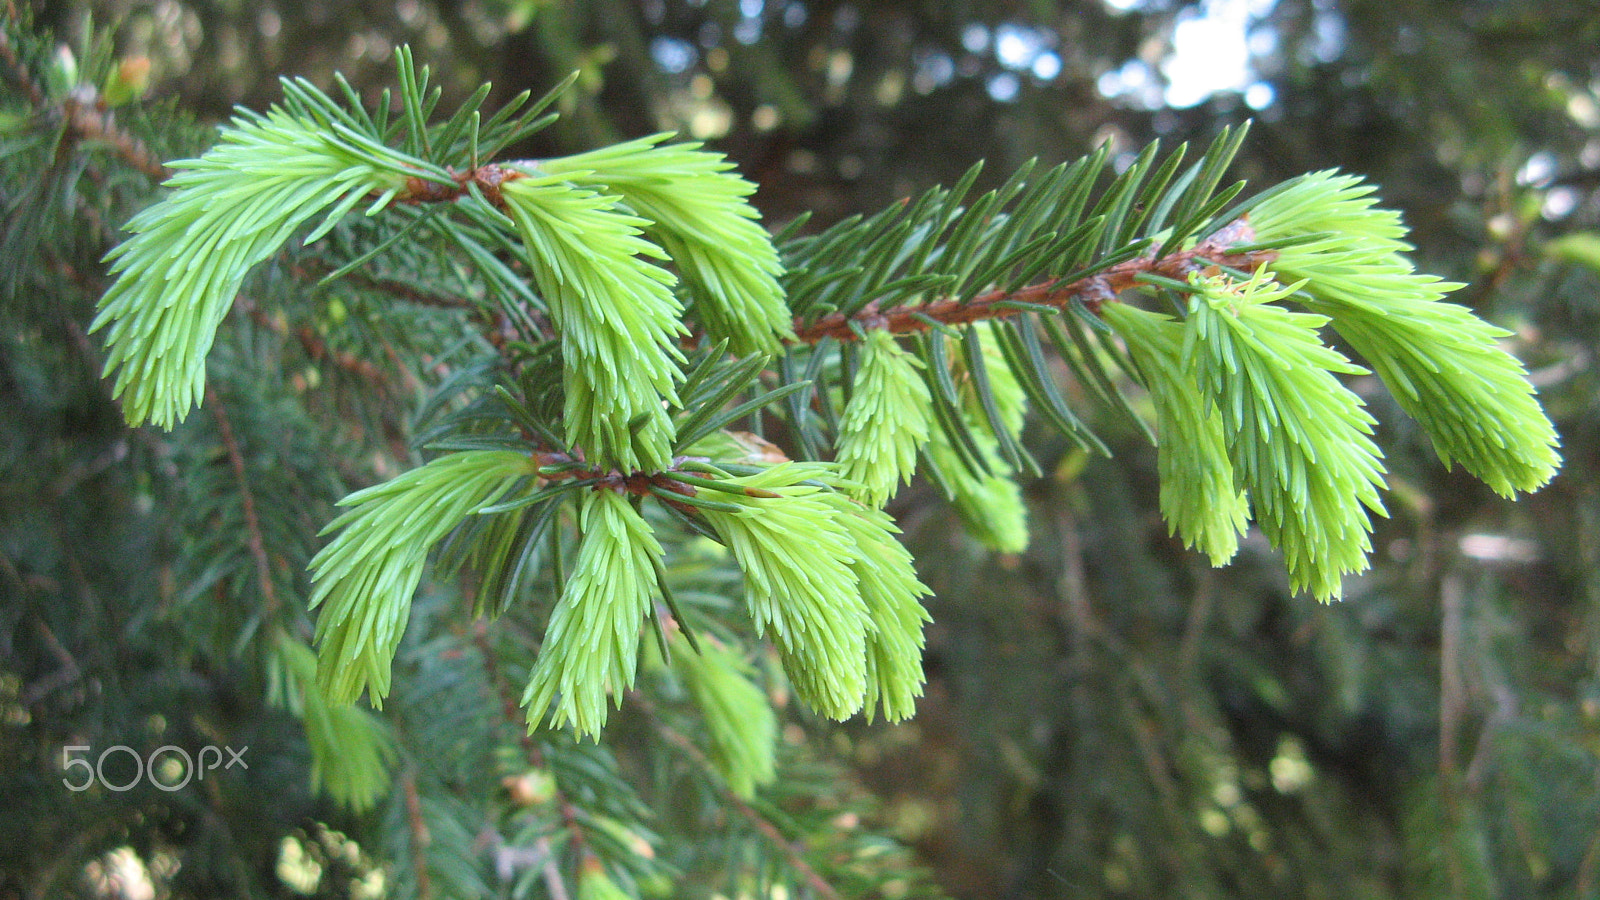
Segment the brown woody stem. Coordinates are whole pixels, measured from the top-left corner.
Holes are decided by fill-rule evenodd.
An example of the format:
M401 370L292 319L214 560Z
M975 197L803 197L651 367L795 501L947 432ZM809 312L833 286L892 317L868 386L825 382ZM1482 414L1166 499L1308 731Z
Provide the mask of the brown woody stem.
M1050 280L1010 291L992 290L965 301L958 298L946 298L915 306L900 306L881 311L874 302L850 316L833 313L808 324L794 323L798 343L815 343L827 337L845 341L857 340L856 328L879 328L898 334L925 331L930 327L928 319L951 326L1015 315L1023 310L1010 304L1026 303L1063 309L1076 299L1096 314L1103 303L1115 300L1119 293L1137 285L1141 275L1156 275L1182 281L1190 271L1210 265L1249 270L1277 258L1274 250L1231 252L1226 248L1247 243L1253 236L1246 223L1237 222L1218 233L1222 240L1208 239L1191 249L1156 257L1142 257L1120 263L1101 272L1069 282Z
M469 193L471 187L476 186L490 203L498 209L505 206L499 189L505 182L527 177L525 172L518 169L494 163L490 163L460 172L450 172L455 185L447 185L415 176L407 177L405 188L395 198L397 202L409 204L452 202Z

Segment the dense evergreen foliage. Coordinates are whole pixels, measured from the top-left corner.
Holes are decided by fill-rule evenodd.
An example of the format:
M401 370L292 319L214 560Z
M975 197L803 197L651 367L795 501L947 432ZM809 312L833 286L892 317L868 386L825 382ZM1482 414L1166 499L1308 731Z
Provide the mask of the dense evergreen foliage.
M1569 44L1600 21L1588 3L1552 14L1535 3L1276 3L1257 8L1254 83L1184 108L1156 64L1162 34L1172 77L1183 31L1227 4L1098 3L1017 11L941 4L705 3L352 4L335 23L316 5L106 4L97 23L60 6L6 9L1 48L1 528L2 896L769 896L1573 897L1600 891L1600 511L1593 484L1600 72ZM284 81L246 75L247 53L285 61Z

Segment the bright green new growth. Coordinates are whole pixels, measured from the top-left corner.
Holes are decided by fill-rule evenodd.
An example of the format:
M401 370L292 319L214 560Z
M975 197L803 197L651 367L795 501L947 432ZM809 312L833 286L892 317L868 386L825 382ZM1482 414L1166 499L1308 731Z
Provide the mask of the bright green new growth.
M681 321L682 308L672 291L673 275L647 258L665 260L666 252L639 236L648 221L619 210L616 197L573 186L564 177L547 175L507 181L501 188L506 207L526 245L528 263L561 333L564 370L566 440L586 451L593 462L627 471L659 471L667 467L673 435L672 423L662 401L677 405L675 385L682 357L672 339L687 332Z
M740 655L717 642L702 639L700 652L675 653L673 663L702 714L711 746L708 755L734 794L745 799L752 798L757 787L770 783L775 777L776 716L770 701L753 680L755 670Z
M1331 318L1334 327L1383 379L1401 406L1425 427L1446 466L1456 461L1502 496L1536 489L1550 480L1560 463L1556 431L1540 407L1522 364L1496 344L1509 333L1476 317L1468 308L1441 300L1460 285L1417 273L1402 254L1410 249L1398 213L1374 207L1373 188L1354 177L1318 171L1256 205L1250 216L1260 241L1311 235L1314 239L1283 248L1273 267L1283 279L1308 279L1300 297L1310 308Z
M1219 411L1235 477L1247 493L1263 533L1283 553L1293 590L1306 589L1323 601L1339 596L1341 574L1364 570L1370 545L1368 510L1384 514L1378 491L1384 482L1381 453L1369 437L1374 422L1357 396L1342 385L1334 374L1361 374L1365 371L1322 343L1317 332L1327 319L1271 305L1302 286L1276 286L1262 269L1245 284L1223 276L1190 279L1199 292L1190 298L1182 365L1196 375L1202 393Z
M639 725L672 745L706 748L671 770L677 797L739 797L760 826L775 809L784 840L736 863L730 885L745 893L777 883L781 857L822 859L789 840L833 812L752 799L775 778L780 720L794 716L766 690L775 655L799 704L834 719L912 717L924 688L925 587L884 506L922 457L971 534L997 552L1024 552L1030 533L1017 472L1040 473L1020 439L1029 410L1081 449L1108 452L1069 402L1090 395L1132 419L1120 366L1144 382L1157 420L1161 510L1173 532L1219 565L1234 555L1253 508L1298 589L1333 598L1343 573L1365 568L1382 471L1367 412L1336 376L1362 371L1323 344L1318 330L1330 321L1432 434L1437 448L1506 494L1544 484L1556 467L1555 436L1518 364L1494 344L1504 333L1441 299L1453 286L1412 271L1398 215L1374 208L1366 186L1328 172L1303 178L1225 213L1239 187L1218 189L1238 140L1223 137L1198 160L1158 162L1154 146L1110 180L1108 151L1040 173L1029 165L977 198L977 166L958 183L802 238L797 225L774 247L749 200L754 190L721 155L659 135L554 160L492 161L542 126L537 110L478 118L487 86L445 122L430 126L437 98L402 51L400 100L367 113L352 89L338 102L303 83L286 83L286 109L237 119L203 158L179 163L171 198L132 219L132 238L108 256L116 279L97 316L128 419L171 427L202 397L205 354L249 268L268 258L338 276L371 266L346 287L424 339L390 348L383 332L320 318L339 363L429 361L410 438L444 457L344 500L329 545L311 561L317 651L291 637L294 613L264 634L272 696L306 723L314 784L354 810L370 809L389 788L395 741L380 718L351 704L365 691L381 706L430 549L443 543L415 660L426 661L417 692L390 705L478 699L500 710L505 659L461 648L469 609L518 632L548 618L522 697L528 731L547 725L596 739L632 690L666 689ZM588 900L652 893L684 857L675 846L651 863L639 829L645 807L607 751L543 734L512 765L531 768L506 847L550 844L543 873L518 863L519 888L544 878ZM437 844L409 846L421 876L456 858L467 877L432 882L441 897L485 894L471 832ZM331 356L295 346L304 304L271 315L290 324L258 345L269 365L328 365ZM285 419L369 442L393 432L329 419L347 409L344 392ZM1110 289L1193 295L1184 321L1118 303ZM301 249L366 206L385 218ZM474 753L513 750L488 726L458 746ZM637 678L640 653L664 667L670 642L676 678ZM268 599L274 572L222 576ZM841 843L824 875L849 872L864 856ZM255 454L259 431L242 427L229 455ZM406 777L404 802L450 779ZM253 541L276 542L288 526L248 524ZM752 629L728 597L738 573L739 566ZM399 384L368 370L385 401ZM1059 390L1060 363L1075 375L1074 391ZM776 650L752 650L752 630ZM767 800L798 796L782 783Z
M597 736L607 718L607 694L612 694L620 707L623 692L633 686L637 669L640 630L659 588L655 567L663 552L650 527L624 496L609 490L585 491L579 501L579 530L583 537L578 556L549 622L541 649L522 700L531 732L547 714L556 727L570 723L578 736Z
M969 413L962 411L969 429L991 473L982 475L971 472L945 431L936 429L925 448L928 459L941 474L949 500L968 533L987 548L1001 553L1020 553L1026 550L1030 538L1020 486L1009 476L1010 468L999 457L997 440L982 429Z
M619 195L630 210L647 220L646 234L666 249L694 296L691 311L714 341L727 338L734 354L777 353L785 341L793 341L792 318L777 280L783 269L778 254L748 197L756 187L736 174L724 155L703 150L700 142L661 145L673 135L666 133L540 163L540 170Z
M170 163L179 172L165 183L175 191L165 200L141 211L124 226L134 235L106 255L116 279L100 301L91 332L108 326L105 374L117 373L112 394L121 399L127 423L172 428L199 402L204 390L205 361L217 329L250 269L278 250L303 223L324 210L332 210L305 240L313 241L366 199L370 216L384 208L409 177L430 171L408 157L371 142L336 123L316 122L276 109L265 115L243 112L221 131L219 142L200 158Z
M314 634L319 650L318 683L330 703L349 704L367 688L372 703L380 708L389 690L392 661L408 620L413 595L421 579L429 549L477 509L491 504L508 489L537 470L529 455L511 451L476 450L448 454L386 482L354 493L339 502L350 508L322 530L340 533L309 562L314 585L310 608L323 606Z
M312 756L310 778L312 791L325 790L335 800L358 814L371 808L385 795L390 783L389 770L397 754L393 737L383 722L367 711L352 705L330 704L317 685L317 659L310 646L280 633L274 646L274 655L269 672L269 702L286 709L302 720Z
M581 870L578 879L577 900L634 900L631 896L619 886L606 872L598 860L591 857Z
M1184 364L1183 351L1185 328L1171 317L1112 302L1102 308L1102 317L1120 334L1142 374L1156 413L1160 508L1171 532L1180 535L1186 546L1205 552L1214 566L1222 566L1236 554L1239 536L1248 526L1250 504L1235 482L1221 419Z
M880 508L891 498L902 481L909 481L914 473L918 451L931 435L931 398L920 373L921 362L901 348L893 336L884 330L870 331L863 343L861 366L850 398L841 417L836 458L845 477L861 484L855 496L867 503Z
M938 470L948 498L969 534L989 549L1005 553L1020 553L1026 550L1030 539L1025 506L1011 467L1001 457L998 441L976 387L975 376L962 358L952 365L952 376L958 379L961 407L954 412L961 417L988 474L973 472L946 428L936 429L925 447L928 460ZM999 424L1013 439L1022 432L1026 410L1026 395L998 349L987 321L975 324L968 339L978 340L990 395Z
M916 577L910 558L894 537L895 529L888 516L822 484L847 484L834 468L818 464L783 463L753 475L729 479L732 484L780 495L772 498L727 494L741 511L703 510L704 516L731 551L744 573L747 605L758 634L771 632L786 673L799 698L817 712L842 720L881 700L887 718L908 716L923 685L920 662L922 611L918 598L929 593Z
M402 129L291 82L287 110L240 115L202 158L178 163L171 197L131 220L132 238L108 255L116 279L92 327L108 329L108 365L129 421L172 427L202 396L205 353L248 269L274 253L315 215L314 242L364 201L373 215L394 201L450 204L479 228L461 233L445 214L437 230L483 267L491 299L546 305L560 343L561 422L532 402L496 432L474 408L460 446L528 448L456 452L345 500L335 539L312 560L321 694L308 685L302 705L350 703L365 689L380 704L429 548L469 516L530 479L608 481L578 499L582 549L557 602L524 698L530 727L546 719L592 736L636 677L639 633L659 590L662 548L638 504L662 501L688 525L720 536L744 572L746 600L757 634L770 636L799 699L826 716L910 716L922 688L923 587L882 506L913 472L919 448L971 534L998 552L1024 551L1029 531L1015 469L1035 466L1019 440L1030 399L1058 429L1088 447L1093 439L1058 397L1038 334L1043 330L1086 386L1132 415L1101 359L1121 358L1033 304L1006 300L1015 316L1004 325L958 314L959 331L928 317L958 298L1069 281L1113 258L1157 268L1148 283L1194 294L1184 322L1111 302L1094 307L1121 337L1152 398L1158 423L1162 510L1175 534L1219 564L1233 555L1252 508L1268 538L1283 551L1294 588L1333 598L1342 573L1364 569L1382 470L1366 410L1335 376L1363 371L1321 342L1317 329L1330 321L1428 431L1446 464L1456 460L1504 495L1541 486L1558 466L1555 435L1518 363L1494 344L1504 333L1440 298L1456 286L1412 271L1398 215L1377 208L1357 179L1319 172L1264 195L1241 221L1206 221L1226 202L1215 186L1238 141L1220 141L1185 179L1145 178L1153 148L1096 205L1088 203L1103 155L1034 178L1026 167L1000 190L966 201L976 168L959 185L791 244L789 273L748 199L755 189L721 155L659 135L562 158L479 167L480 136L494 154L540 121L479 126L475 104L430 129L431 103L406 52L400 53L407 154L381 145ZM685 682L705 710L719 768L741 796L771 776L773 715L732 650L684 663ZM1224 275L1172 282L1166 260L1137 257L1135 210L1165 210L1176 224L1155 234L1193 251L1197 265L1254 257L1273 261L1247 282ZM499 518L493 528L462 531L461 561L488 569L531 560L559 508L544 504L540 518ZM781 464L747 475L782 452L728 430L749 414L777 416L806 453L824 453L832 427L836 463ZM795 365L796 321L810 341L861 337L859 367L819 346L803 374ZM878 324L933 298L915 354ZM483 234L524 256L538 299L478 241ZM307 712L314 743L357 734L358 724ZM1246 223L1256 248L1205 258ZM537 376L539 388L556 379L556 356L534 346ZM693 365L685 359L686 315L705 331ZM520 337L539 342L540 324L526 316ZM772 392L767 356L782 356ZM1281 309L1290 297L1317 315ZM375 764L372 741L356 763Z
M838 492L823 495L841 514L837 519L855 542L856 558L852 565L873 626L867 637L867 686L864 711L871 722L880 703L885 720L901 721L915 714L915 701L922 693L924 678L921 662L924 643L923 626L932 620L918 599L932 592L917 579L911 555L894 536L901 531L889 516L878 508L865 506Z
M738 514L707 509L703 514L733 554L744 573L747 606L758 636L770 632L795 691L810 708L841 721L861 710L866 694L866 647L871 618L852 567L857 552L849 532L838 522L836 508L821 494L826 488L798 483L814 476L811 466L783 463L755 475L729 479L735 484L781 494L771 499L727 495L743 508Z

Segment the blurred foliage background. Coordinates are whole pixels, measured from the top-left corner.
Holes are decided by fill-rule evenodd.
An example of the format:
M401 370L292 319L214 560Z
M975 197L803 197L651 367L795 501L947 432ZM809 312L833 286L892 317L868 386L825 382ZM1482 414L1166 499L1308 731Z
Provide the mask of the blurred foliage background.
M1374 381L1362 392L1381 420L1393 491L1370 573L1347 581L1344 601L1327 607L1293 595L1264 541L1253 541L1229 569L1212 570L1169 538L1157 512L1154 450L1115 418L1093 424L1118 450L1115 459L1085 458L1064 445L1033 448L1054 472L1027 486L1035 540L1024 556L988 556L965 537L926 485L903 491L892 506L935 598L926 662L931 681L916 718L903 725L837 727L830 745L876 802L875 825L908 843L951 897L1600 898L1600 394L1595 363L1600 317L1600 4L1589 0L897 0L602 0L75 2L34 3L35 18L67 40L93 24L114 28L118 58L150 62L144 96L214 122L239 103L259 110L277 98L279 73L327 85L336 69L372 98L392 80L392 47L409 42L455 100L489 80L500 99L581 73L558 122L519 155L566 153L667 128L710 142L761 187L754 201L774 226L810 210L822 225L954 179L981 157L992 185L1031 156L1053 164L1107 142L1127 163L1149 140L1206 142L1224 125L1255 121L1234 174L1261 185L1330 166L1370 177L1413 227L1420 267L1469 284L1456 299L1511 330L1564 440L1565 470L1541 493L1510 504L1439 461ZM0 482L0 593L19 598L48 590L22 573L72 569L63 547L116 544L83 579L98 591L162 592L154 574L115 566L154 536L113 520L79 486L118 461L73 452L92 424L61 419L61 406L45 418L7 417ZM20 760L34 720L64 714L85 677L150 679L152 712L203 703L246 720L257 701L233 695L226 673L162 657L157 638L126 646L61 647L9 598L0 614L0 755ZM32 896L63 845L89 838L62 791L13 777L0 837L0 897ZM263 790L295 765L289 730L265 717L250 730ZM277 839L321 813L311 808L232 837L240 864L278 859ZM321 896L347 896L360 867L313 833L303 845L327 858ZM9 369L0 390L31 410L62 383ZM116 840L138 848L166 824L146 819L120 825Z

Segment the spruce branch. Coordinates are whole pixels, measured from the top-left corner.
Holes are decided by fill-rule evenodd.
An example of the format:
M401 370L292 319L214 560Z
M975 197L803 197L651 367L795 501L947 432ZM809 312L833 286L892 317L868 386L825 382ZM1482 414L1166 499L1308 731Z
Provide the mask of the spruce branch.
M1237 251L1231 248L1248 243L1253 235L1247 228L1226 228L1194 247L1158 256L1145 256L1121 262L1096 273L1069 280L1052 279L1016 289L986 291L967 301L955 296L883 311L873 302L854 314L832 313L807 324L796 323L797 341L811 344L827 338L843 341L858 340L858 330L879 328L898 334L924 332L937 323L951 326L1016 316L1036 306L1065 311L1077 302L1093 312L1125 290L1139 285L1150 274L1181 281L1196 269L1209 265L1252 271L1262 263L1276 259L1277 251L1269 249Z
M810 707L832 718L844 720L862 709L867 691L867 635L872 622L852 567L855 552L849 534L836 522L834 508L817 494L822 489L800 484L814 474L802 466L782 464L759 474L736 481L782 494L781 500L733 500L738 512L701 511L738 561L746 579L746 604L758 635L771 634L795 691Z
M560 176L563 185L592 189L613 196L639 217L635 223L675 261L694 296L693 314L713 339L728 338L735 353L774 352L794 335L776 278L783 270L776 251L747 198L756 187L731 172L733 166L722 155L703 150L699 142L665 144L674 135L664 133L598 150L554 159L488 163L458 172L449 169L451 184L413 177L396 199L402 204L451 203L470 196L480 197L492 208L515 218L519 213L501 189L508 182L527 177Z
M367 688L374 705L381 705L390 683L390 666L408 620L412 595L420 582L428 551L469 515L490 504L518 482L534 474L534 465L526 454L500 450L476 450L448 454L385 483L348 495L340 505L351 507L323 530L340 532L310 563L314 584L310 607L327 606L318 618L319 682L333 702L351 703Z
M876 507L882 507L902 482L912 479L919 449L932 434L932 401L921 375L921 362L901 348L889 332L875 329L866 336L861 369L841 418L836 458L845 477L862 485L856 497Z
M508 211L527 249L526 259L562 336L566 438L602 463L633 471L660 471L670 456L672 428L665 404L677 405L678 351L672 339L686 330L681 322L682 307L670 290L675 277L649 259L666 259L666 252L639 236L647 221L616 208L615 197L576 187L553 175L509 181L504 188Z
M925 643L923 627L932 620L919 599L933 592L917 579L910 553L895 537L900 531L888 515L876 507L860 504L841 493L824 494L841 513L838 521L855 542L856 554L852 569L858 581L872 627L867 636L866 694L863 707L868 721L874 720L880 706L886 721L901 721L914 715L916 698L921 696L924 682L921 660Z
M709 775L716 792L781 852L816 896L835 897L776 804L762 812L757 789L775 780L776 710L752 674L742 614L772 643L797 697L824 716L905 719L922 693L926 589L882 506L921 460L983 544L1012 553L1027 547L1029 522L1017 475L1038 471L1022 435L1030 409L1086 448L1096 444L1054 383L1062 361L1084 389L1127 413L1120 366L1145 386L1155 413L1163 515L1182 540L1219 563L1232 556L1251 510L1286 558L1293 584L1327 600L1365 560L1383 472L1367 411L1339 379L1363 371L1324 342L1334 328L1433 437L1438 452L1506 495L1547 483L1559 462L1556 436L1499 330L1443 299L1456 286L1413 271L1402 227L1353 178L1318 172L1226 211L1240 186L1220 186L1243 130L1229 130L1190 165L1151 146L1114 174L1106 150L1042 173L1031 163L969 203L977 175L813 238L768 237L748 199L753 188L720 155L662 134L552 160L496 160L502 150L549 119L523 97L487 120L478 114L487 86L440 124L431 123L438 95L402 48L399 97L370 111L341 79L339 102L300 80L284 82L285 104L262 116L240 114L203 157L163 168L91 88L49 98L30 77L10 28L0 30L0 57L40 113L28 126L56 137L61 172L95 150L103 166L51 208L83 211L93 231L122 170L167 179L172 193L129 223L134 236L108 256L116 281L96 317L128 419L171 427L204 397L227 465L207 467L198 483L239 496L243 522L226 539L237 583L258 582L265 614L281 613L283 567L268 490L247 483L245 408L202 380L219 319L233 306L319 363L378 381L381 368L339 348L367 334L365 318L328 332L291 325L242 279L268 259L300 281L345 279L363 301L401 300L381 313L440 332L449 350L427 356L441 383L424 398L415 442L433 461L349 497L312 564L318 647L285 638L269 662L284 704L304 720L318 786L358 809L386 787L392 757L380 719L347 703L366 690L380 703L423 571L477 576L472 614L494 616L526 646L538 645L521 710L482 622L471 623L502 715L534 768L562 769L551 807L529 816L515 852L538 851L551 896L612 900L630 887L621 853L639 820L620 767L586 742L536 741L527 726L548 722L596 737L614 704L633 697L661 737ZM422 894L455 892L439 860L451 822L412 767L399 773L391 831L410 836L415 886ZM654 618L664 653L675 618L689 636L672 581L704 645L670 662L706 734L664 721L636 677L642 629ZM435 631L459 637L465 609L445 602ZM1140 297L1178 300L1171 317L1136 308ZM493 752L509 750L495 721L478 739ZM1144 753L1156 785L1171 788L1154 752ZM743 573L743 609L721 603ZM376 339L400 368L406 344ZM542 640L522 629L549 612ZM471 721L470 700L449 722Z
M285 104L263 116L241 113L202 158L175 164L174 194L128 223L134 236L108 256L116 276L93 327L108 329L108 365L130 421L172 426L202 394L205 353L245 274L321 213L305 242L335 234L314 262L289 261L296 277L338 277L418 306L472 309L490 347L435 394L423 418L451 409L418 443L448 455L347 499L336 539L313 560L323 683L337 700L385 693L391 658L430 547L452 533L441 563L483 570L488 612L507 609L564 503L576 501L581 541L524 696L530 726L547 718L593 736L635 680L640 630L658 594L671 605L657 523L640 515L645 499L660 501L680 526L725 544L745 576L745 604L758 635L771 637L797 695L826 716L909 716L920 691L924 589L881 507L921 458L975 536L995 550L1021 552L1029 535L1017 474L1041 471L1021 440L1028 407L1084 447L1099 446L1057 390L1041 332L1087 388L1135 421L1116 368L1138 375L1152 396L1161 438L1162 511L1177 534L1219 563L1233 554L1249 508L1285 556L1294 586L1335 597L1341 575L1363 567L1383 472L1367 412L1336 376L1362 371L1320 341L1323 324L1337 328L1433 434L1438 449L1504 493L1541 485L1555 469L1555 439L1518 364L1493 345L1500 332L1439 298L1453 286L1412 272L1399 224L1342 176L1313 175L1226 210L1243 187L1220 182L1244 132L1230 129L1188 166L1151 146L1094 197L1109 158L1103 151L1039 174L1031 163L968 204L978 168L957 183L809 238L769 238L747 200L754 188L720 155L661 134L556 159L495 161L492 152L548 121L537 114L554 96L480 122L481 90L442 125L427 124L438 95L402 49L399 98L369 113L346 85L342 104L300 80L284 81ZM413 271L441 257L461 276L462 296L360 269L383 253ZM811 463L754 451L732 429L778 418ZM1176 320L1121 304L1155 292L1189 299ZM307 331L297 337L311 357L358 369ZM379 227L334 229L363 203ZM1292 298L1318 315L1284 310Z
M1227 442L1223 422L1210 400L1201 394L1197 380L1184 363L1185 328L1171 317L1142 310L1129 304L1119 303L1103 306L1102 315L1125 340L1156 408L1160 507L1171 533L1179 534L1186 545L1204 552L1214 566L1221 566L1234 556L1249 517L1248 497L1237 487L1227 453Z
M83 85L62 100L61 111L69 141L84 141L108 145L122 160L154 181L165 181L173 175L173 170L149 151L145 144L118 124L112 111L108 109L92 86Z
M634 682L639 652L639 634L656 594L661 591L656 574L663 551L648 524L623 496L608 490L592 490L581 493L578 503L578 525L582 538L578 556L566 579L546 630L544 642L523 697L530 731L548 717L557 727L570 722L576 735L597 737L607 718L607 694L619 705Z
M733 164L720 154L705 151L699 142L666 144L673 134L664 133L606 148L538 163L539 171L564 175L575 183L612 192L646 221L645 232L662 246L680 270L694 298L690 310L713 340L728 340L731 351L740 356L777 352L780 343L793 338L778 280L783 268L771 238L758 222L758 212L746 201L756 186L733 173Z
M271 618L281 606L277 593L256 508L256 500L247 475L244 458L225 408L214 387L207 386L206 395L235 480L235 488L239 493L246 529L247 546L254 565L257 584L265 604L264 617Z

